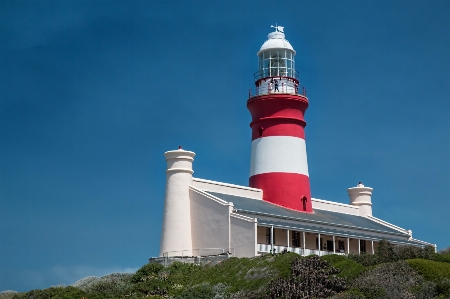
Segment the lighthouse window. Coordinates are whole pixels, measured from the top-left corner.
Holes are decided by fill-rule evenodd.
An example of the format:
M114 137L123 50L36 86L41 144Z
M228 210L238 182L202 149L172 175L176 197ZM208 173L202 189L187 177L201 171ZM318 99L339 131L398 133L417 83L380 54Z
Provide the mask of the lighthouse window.
M259 56L259 78L282 76L295 77L294 58L293 52L289 50L283 49L271 49L260 53Z

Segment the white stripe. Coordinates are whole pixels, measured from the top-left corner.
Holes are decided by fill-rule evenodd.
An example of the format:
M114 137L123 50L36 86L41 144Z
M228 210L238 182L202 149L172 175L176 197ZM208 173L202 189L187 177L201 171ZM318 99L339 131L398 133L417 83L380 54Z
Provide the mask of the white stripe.
M270 136L256 139L252 141L251 154L250 176L258 174L276 172L293 173L302 174L309 177L308 170L305 140L301 138L288 136Z

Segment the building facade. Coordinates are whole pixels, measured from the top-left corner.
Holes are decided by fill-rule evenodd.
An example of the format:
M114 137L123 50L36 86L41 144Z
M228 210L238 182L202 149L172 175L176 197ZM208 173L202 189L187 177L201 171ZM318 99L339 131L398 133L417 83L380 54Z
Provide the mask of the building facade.
M181 149L165 152L167 162L165 200L160 249L160 257L183 256L202 256L228 253L238 257L251 257L270 252L291 251L303 255L318 254L374 253L379 242L384 239L394 244L419 246L436 245L412 238L412 231L404 229L372 216L372 189L360 183L348 190L349 204L311 198L304 128L306 124L304 116L309 104L305 89L300 84L299 74L295 69L295 50L285 38L283 27L276 26L258 53L258 70L254 75L255 87L250 90L247 105L252 117L252 138L249 186L240 186L193 177L193 164L195 153Z

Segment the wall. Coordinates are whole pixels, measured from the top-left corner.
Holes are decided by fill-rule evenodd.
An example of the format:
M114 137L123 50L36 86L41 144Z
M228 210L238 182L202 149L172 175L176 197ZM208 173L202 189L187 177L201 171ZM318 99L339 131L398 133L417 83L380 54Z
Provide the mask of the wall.
M266 244L266 227L260 226L258 226L257 229L257 243L260 244Z
M214 192L245 197L260 200L262 200L262 195L263 193L261 189L251 188L251 187L235 185L202 179L197 178L193 178L193 186L199 189L206 191Z
M358 253L358 244L359 240L357 239L350 239L350 253Z
M190 189L190 203L192 246L193 249L208 248L224 248L226 253L230 247L230 210L233 207L226 202L215 198L206 193L191 186Z
M274 228L274 234L275 238L274 241L274 245L281 245L286 246L287 244L287 231L283 229Z
M305 233L305 238L306 242L305 243L307 249L316 249L316 234L312 233Z
M240 215L232 214L230 215L231 233L231 247L234 251L234 256L239 257L253 257L256 255L257 227L257 222L256 218L251 218Z
M359 216L360 214L360 209L358 206L354 206L346 204L318 199L312 198L312 205L313 209L317 209L331 211L349 214Z

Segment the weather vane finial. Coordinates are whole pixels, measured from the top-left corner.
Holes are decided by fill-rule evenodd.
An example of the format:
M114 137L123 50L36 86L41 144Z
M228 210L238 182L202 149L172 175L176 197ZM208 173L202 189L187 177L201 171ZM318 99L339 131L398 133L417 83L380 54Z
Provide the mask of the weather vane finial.
M284 27L280 26L277 25L277 22L275 26L271 25L271 28L276 28L274 29L278 32L284 33Z

